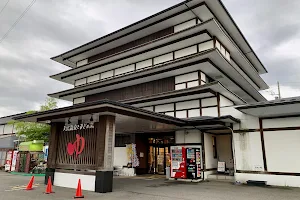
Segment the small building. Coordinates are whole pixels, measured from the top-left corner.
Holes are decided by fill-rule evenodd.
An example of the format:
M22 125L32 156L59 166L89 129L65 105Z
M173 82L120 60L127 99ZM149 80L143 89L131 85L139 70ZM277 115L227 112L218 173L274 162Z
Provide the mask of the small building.
M168 166L174 167L175 161L171 147L195 147L201 151L199 172L203 181L220 172L236 181L245 182L249 180L266 181L269 185L292 186L300 186L300 164L294 156L299 151L298 98L268 102L258 91L269 88L260 75L268 72L220 0L192 0L185 1L119 30L52 58L53 60L70 67L69 70L51 76L53 79L73 85L71 89L51 94L49 96L74 102L72 106L26 115L14 117L18 120L46 123L51 125L49 144L48 166L45 179L51 176L54 185L73 188L77 187L77 179L81 179L83 189L98 192L111 192L114 166L135 166L135 173L140 174L150 173L165 174ZM131 164L126 157L125 146L132 143ZM176 169L171 169L171 173L176 173Z
M24 113L20 113L18 114L2 117L0 119L0 167L3 167L6 163L7 153L11 151L15 150L18 144L18 139L16 135L16 131L13 124L9 124L10 121L12 121L12 118L21 115L25 114Z
M42 140L32 140L34 141L21 142L19 145L18 151L16 159L16 164L15 171L28 173L33 171L34 167L39 165L39 164L44 162L44 150L43 152L44 145L44 141Z

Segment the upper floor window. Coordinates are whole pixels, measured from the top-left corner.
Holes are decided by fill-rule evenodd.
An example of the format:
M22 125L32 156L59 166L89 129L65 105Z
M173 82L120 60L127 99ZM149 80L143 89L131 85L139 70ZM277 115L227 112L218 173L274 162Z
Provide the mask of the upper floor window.
M175 90L185 89L188 88L195 87L201 85L203 85L209 82L212 82L213 80L207 76L206 75L206 74L200 71L195 71L197 72L193 72L181 75L175 77Z

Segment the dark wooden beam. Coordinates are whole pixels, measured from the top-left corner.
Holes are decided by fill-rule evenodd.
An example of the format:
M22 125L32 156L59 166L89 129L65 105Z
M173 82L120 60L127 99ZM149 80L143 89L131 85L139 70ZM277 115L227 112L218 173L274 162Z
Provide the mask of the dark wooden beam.
M206 170L205 155L205 147L204 134L205 133L201 132L201 136L202 150L202 156L203 170ZM203 175L204 177L204 174Z
M58 145L58 135L59 133L62 129L64 124L62 123L51 123L51 127L49 139L49 149L47 163L47 167L50 168L55 168L56 166L57 147Z
M259 119L260 132L261 140L262 150L263 160L264 166L264 170L267 171L267 163L266 159L265 144L264 139L263 124L262 119Z
M220 110L220 95L221 94L217 93L217 105L218 113L218 117L222 116L221 115Z

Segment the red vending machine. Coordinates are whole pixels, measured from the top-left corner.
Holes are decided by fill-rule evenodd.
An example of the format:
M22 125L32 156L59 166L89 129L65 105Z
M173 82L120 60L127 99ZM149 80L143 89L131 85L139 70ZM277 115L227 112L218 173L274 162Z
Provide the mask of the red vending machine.
M186 165L186 151L185 147L177 146L171 146L171 177L177 179L177 178L182 179L186 179L187 175L186 170L187 170Z
M172 146L171 149L171 177L177 179L197 179L201 178L201 152L200 148L191 148L179 146Z

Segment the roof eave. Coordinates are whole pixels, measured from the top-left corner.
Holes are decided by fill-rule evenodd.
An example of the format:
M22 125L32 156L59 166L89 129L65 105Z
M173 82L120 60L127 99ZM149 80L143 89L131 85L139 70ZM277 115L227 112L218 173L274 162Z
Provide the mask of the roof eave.
M231 15L230 14L229 12L221 0L218 0L225 11L233 23L234 25L235 26L242 37L243 39L249 47L251 50L250 54L251 53L252 53L260 65L261 70L258 72L261 74L268 73L267 69L265 67L262 63L261 61L253 50L253 49L244 35L241 31ZM250 60L249 56L246 53L247 58Z

